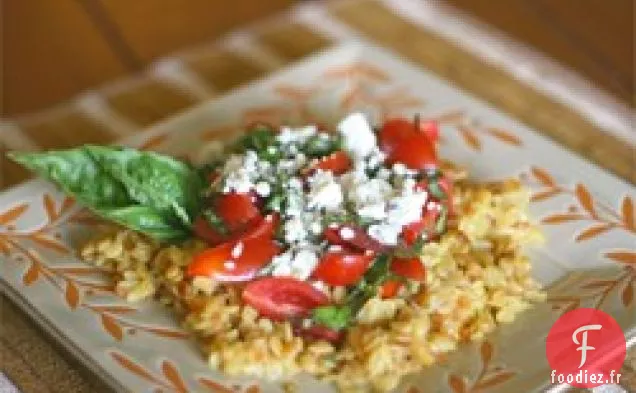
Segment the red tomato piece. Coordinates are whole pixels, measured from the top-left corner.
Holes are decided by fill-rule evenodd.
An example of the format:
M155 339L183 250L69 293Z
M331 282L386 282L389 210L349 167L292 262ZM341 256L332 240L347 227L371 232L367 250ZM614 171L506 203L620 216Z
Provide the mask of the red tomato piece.
M397 280L388 280L384 282L384 283L380 288L380 295L383 299L395 297L397 294L402 285L402 282Z
M204 240L212 245L217 245L226 240L226 236L222 234L215 229L208 223L204 217L200 216L195 219L193 226L193 230L196 236Z
M410 279L420 281L424 280L426 275L424 266L419 258L415 257L413 258L393 258L391 262L391 271L397 275Z
M426 120L420 122L419 126L419 130L425 134L432 143L438 143L440 133L439 129L439 125L437 121L433 120Z
M416 134L416 130L413 122L402 118L388 119L383 125L379 133L378 138L379 145L382 151L389 154L406 139Z
M315 325L308 328L298 328L295 330L296 334L316 340L324 340L333 343L337 343L341 341L344 337L344 332L340 330L335 330L322 325Z
M439 215L439 211L435 210L426 210L419 221L414 222L403 227L401 235L402 239L407 246L413 245L416 241L423 233L427 232L432 233L435 227L436 222Z
M414 170L432 169L436 168L438 164L434 146L427 136L421 133L403 139L389 154L388 161L391 164L399 162Z
M196 255L188 266L186 272L187 277L202 276L209 277L221 282L241 282L248 281L254 278L257 272L270 261L276 255L281 251L280 247L274 241L265 239L254 239L246 241L230 242L224 243L216 247L210 248ZM232 255L237 246L244 248L237 258Z
M395 274L412 280L423 281L426 276L425 269L419 258L393 258L391 262L391 272ZM396 296L403 283L402 281L398 280L388 279L380 288L380 296L383 298L391 298Z
M238 230L251 221L261 216L257 204L257 198L252 194L242 194L231 192L233 193L224 194L220 195L215 204L216 211L230 231Z
M311 163L308 173L315 171L316 169L320 169L324 171L330 171L337 175L342 174L346 172L350 169L352 165L352 161L346 153L342 151L337 151L329 155L318 159L317 159Z
M313 274L314 279L321 280L330 285L336 285L340 286L353 284L358 282L369 266L374 257L373 254L369 255L365 253L357 253L346 249L341 251L328 251L321 259Z
M383 251L386 247L368 235L364 229L350 225L343 225L345 226L331 227L327 227L323 233L324 238L331 244L354 248L360 251L365 251L369 250L375 252ZM349 228L353 233L353 237L349 239L343 239L341 235L341 229L344 227Z
M298 280L290 277L269 277L259 279L248 283L243 291L242 296L243 301L258 311L261 315L276 321L307 316L312 309L327 304L329 300L323 292L315 288L307 282Z
M272 239L280 221L280 215L277 213L272 213L262 218L258 217L248 224L244 231L235 234L227 240L236 241L240 240L244 241L254 239Z
M446 198L442 201L438 200L438 199L431 196L430 197L438 202L442 203L447 209L449 214L453 214L454 211L453 200L454 189L452 181L446 176L442 176L438 181L439 186L446 196ZM426 180L422 180L415 185L415 190L428 190L428 184Z

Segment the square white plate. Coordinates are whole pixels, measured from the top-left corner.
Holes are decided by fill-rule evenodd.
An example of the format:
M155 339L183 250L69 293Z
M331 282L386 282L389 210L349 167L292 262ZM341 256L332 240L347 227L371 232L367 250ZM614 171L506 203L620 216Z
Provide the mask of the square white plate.
M396 58L393 54L369 45L345 44L307 59L268 78L201 105L123 142L190 158L203 141L234 132L250 121L332 124L350 110L364 110L375 122L392 115L420 113L423 118L436 118L442 123L442 156L468 168L472 178L484 181L518 176L536 193L531 212L542 225L548 240L545 247L532 252L535 277L550 287L550 301L524 314L516 322L493 333L484 344L464 347L445 362L406 379L400 390L446 392L459 389L479 388L481 392L540 392L548 388L549 369L545 356L545 337L550 326L563 311L578 306L598 307L611 314L621 325L629 342L636 342L636 229L634 207L635 188L559 147L522 124L424 70ZM35 180L0 194L0 280L3 290L116 390L142 392L148 391L255 392L281 392L280 385L244 379L229 379L208 370L205 362L195 346L178 327L170 311L152 302L128 305L109 292L108 279L73 256L76 245L98 230L99 225L46 182ZM330 387L301 376L303 392L330 392ZM492 351L492 360L483 354Z

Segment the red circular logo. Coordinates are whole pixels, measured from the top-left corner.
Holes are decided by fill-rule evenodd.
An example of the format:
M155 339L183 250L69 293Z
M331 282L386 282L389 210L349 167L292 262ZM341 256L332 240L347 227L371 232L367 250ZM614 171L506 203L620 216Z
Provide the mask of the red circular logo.
M566 313L557 320L549 332L546 343L546 355L552 370L551 383L566 383L576 387L587 388L594 387L609 383L618 383L617 378L626 356L626 341L622 330L616 321L608 314L600 310L588 308L580 308Z

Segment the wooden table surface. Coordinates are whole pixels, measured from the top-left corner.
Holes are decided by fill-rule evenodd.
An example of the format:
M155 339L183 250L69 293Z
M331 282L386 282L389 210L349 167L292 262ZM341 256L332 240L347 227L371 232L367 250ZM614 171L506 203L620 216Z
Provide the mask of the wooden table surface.
M252 45L272 55L275 60L266 64L250 61L243 52L226 47L210 46L184 56L179 61L201 84L202 96L189 94L153 74L140 75L115 87L97 91L94 101L107 108L126 128L115 130L107 124L87 115L75 105L66 105L39 115L16 119L10 124L11 130L27 136L29 146L43 149L67 147L89 142L108 143L125 134L135 132L189 107L210 96L217 95L271 72L291 62L334 44L334 40L293 19L287 19L249 29ZM342 2L327 8L328 15L376 43L389 48L514 116L562 144L631 182L636 183L634 148L589 122L575 111L534 90L437 35L400 17L381 2L368 0L361 3ZM0 343L0 367L26 392L94 392L107 390L53 344L14 306L3 299ZM6 187L24 180L27 174L2 156L0 160L1 186ZM18 137L15 145L8 148L26 144ZM636 390L636 380L632 373L632 383Z

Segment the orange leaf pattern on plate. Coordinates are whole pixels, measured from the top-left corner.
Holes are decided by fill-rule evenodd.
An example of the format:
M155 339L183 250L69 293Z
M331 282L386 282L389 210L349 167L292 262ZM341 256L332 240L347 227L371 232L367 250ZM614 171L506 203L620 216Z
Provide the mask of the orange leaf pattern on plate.
M448 379L448 383L453 392L454 393L466 393L467 391L466 389L466 385L463 379L457 375L451 374Z
M599 224L591 226L585 229L578 234L575 239L578 242L588 240L600 235L606 232L614 227L614 225L610 223L606 223L604 224Z
M514 377L515 373L508 371L502 372L483 379L481 381L474 385L472 391L481 390L489 388L493 386L501 384L505 382Z
M68 253L69 251L67 247L62 243L47 236L41 233L35 233L31 234L30 239L39 244L45 247L58 252L63 253Z
M636 219L634 209L633 201L629 196L625 196L623 199L621 213L622 211L622 219L625 227L632 231L636 231Z
M224 386L212 380L205 378L199 378L198 381L201 385L205 386L207 389L213 393L235 393L235 391Z
M45 193L43 197L43 205L47 214L49 222L51 222L55 221L58 217L58 215L56 209L55 202L53 198L50 194L46 193Z
M592 196L584 185L579 183L575 188L575 194L577 199L579 203L592 217L596 218L596 213Z
M101 315L101 322L103 327L105 331L118 341L122 341L123 337L123 329L115 319L111 316L105 313Z
M522 144L521 140L516 136L509 132L498 128L491 127L487 127L485 130L490 134L501 141L515 146L521 146Z
M24 285L28 286L34 283L39 278L40 272L39 265L38 267L37 263L32 263L31 265L23 277L23 281Z
M531 172L538 181L542 184L547 187L554 187L557 185L556 182L550 174L544 169L534 166L531 168Z
M466 126L460 125L458 129L462 138L467 145L473 149L477 151L481 151L481 143L477 136L475 132Z
M29 203L23 203L9 209L1 214L0 215L0 225L6 225L12 223L18 219L29 207Z
M486 368L487 368L492 358L492 353L493 351L492 344L487 341L484 341L481 346L480 348L480 352L482 363L485 369Z
M145 380L150 382L167 388L168 386L157 378L144 368L131 359L122 354L118 352L113 351L109 353L113 359L121 366L130 372Z
M70 308L75 309L77 308L80 302L80 294L78 289L75 283L71 280L67 280L66 283L65 298L67 303Z
M144 150L146 151L155 149L168 139L168 135L166 134L161 134L152 137L144 141L139 147L140 150Z
M188 332L180 330L175 330L167 328L156 327L146 326L137 326L141 329L145 331L150 332L158 336L167 338L180 339L189 337L190 335Z
M573 221L584 219L587 217L581 214L567 213L554 214L543 218L541 221L544 224L556 224Z
M174 365L174 364L167 360L162 361L161 369L163 374L172 385L175 389L176 392L181 393L186 393L188 390L179 372Z
M531 202L536 202L544 200L552 197L557 195L562 192L561 191L557 189L549 189L549 190L538 192L533 194L530 198Z
M636 252L624 251L615 251L613 252L609 252L605 253L605 256L617 262L628 264L636 264Z

